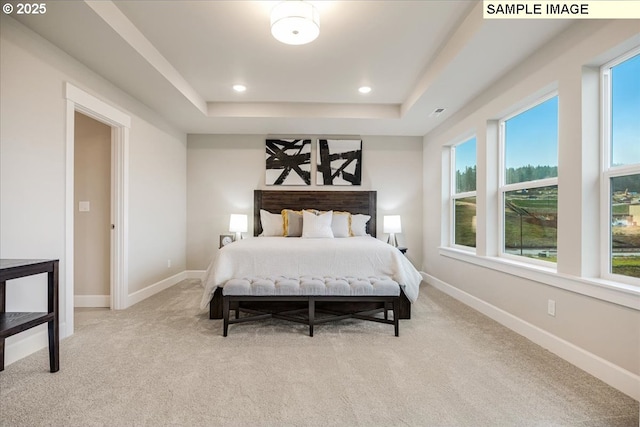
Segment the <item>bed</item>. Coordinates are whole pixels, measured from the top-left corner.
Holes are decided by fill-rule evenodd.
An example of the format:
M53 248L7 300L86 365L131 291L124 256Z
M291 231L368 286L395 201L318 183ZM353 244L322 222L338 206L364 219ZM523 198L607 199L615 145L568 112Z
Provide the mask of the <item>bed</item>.
M219 319L223 318L222 286L230 279L251 276L271 277L276 276L389 276L401 285L399 319L409 319L411 315L411 304L417 297L421 276L401 252L376 238L376 191L298 191L254 190L254 237L228 245L216 252L207 270L203 281L204 291L201 303L203 309L209 306L210 318ZM284 209L300 210L307 209L340 211L370 216L366 229L367 236L327 239L310 239L291 237L259 237L263 232L260 214L261 209L278 215ZM377 308L380 304L356 301L348 303L333 304L329 302L318 308L340 312L358 311ZM261 310L265 308L259 300L245 303L249 309ZM274 309L295 309L295 302L290 302Z

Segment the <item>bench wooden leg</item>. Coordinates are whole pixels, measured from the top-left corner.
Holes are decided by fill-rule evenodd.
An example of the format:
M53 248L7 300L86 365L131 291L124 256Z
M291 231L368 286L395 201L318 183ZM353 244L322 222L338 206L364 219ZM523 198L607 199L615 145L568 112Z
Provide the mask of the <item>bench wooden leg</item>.
M399 307L400 303L399 298L395 298L392 304L393 308L394 326L395 332L395 336L398 337L399 335Z
M309 320L309 333L310 337L313 337L314 330L315 312L315 299L310 297L309 300L309 314L308 312Z
M226 337L228 333L229 320L230 302L228 297L223 297L223 319L224 317L223 324L223 336Z

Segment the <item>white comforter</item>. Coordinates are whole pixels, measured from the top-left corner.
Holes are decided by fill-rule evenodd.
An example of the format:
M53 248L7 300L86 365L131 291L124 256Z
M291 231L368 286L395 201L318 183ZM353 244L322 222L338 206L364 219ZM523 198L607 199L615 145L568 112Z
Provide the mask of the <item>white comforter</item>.
M290 277L307 276L350 276L357 277L386 276L390 277L401 285L408 299L413 302L417 299L421 280L421 275L401 252L376 238L366 236L362 237L316 239L276 237L258 237L241 240L228 245L217 251L209 266L203 279L204 293L200 308L205 309L209 302L216 287L223 285L228 279L252 276L286 276Z

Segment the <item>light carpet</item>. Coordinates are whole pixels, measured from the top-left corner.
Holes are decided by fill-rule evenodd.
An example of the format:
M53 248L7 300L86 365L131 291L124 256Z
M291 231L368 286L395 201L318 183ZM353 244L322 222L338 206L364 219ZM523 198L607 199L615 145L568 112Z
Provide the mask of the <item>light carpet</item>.
M75 334L61 342L61 371L49 374L46 348L11 365L0 374L0 426L10 426L436 426L638 426L639 403L538 346L430 286L422 285L420 297L413 307L413 319L400 321L400 337L393 337L393 326L356 320L348 320L316 326L314 338L309 337L307 327L278 320L231 325L228 338L222 338L222 320L211 320L198 307L202 289L198 280L186 280L126 310L77 309Z

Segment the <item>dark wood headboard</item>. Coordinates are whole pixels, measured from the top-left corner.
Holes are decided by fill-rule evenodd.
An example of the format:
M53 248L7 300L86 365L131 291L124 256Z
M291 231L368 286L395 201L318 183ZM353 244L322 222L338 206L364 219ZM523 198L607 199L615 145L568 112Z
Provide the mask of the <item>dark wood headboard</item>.
M272 213L279 213L284 209L290 209L297 210L308 209L346 211L355 214L363 214L372 216L367 225L367 233L376 238L376 231L377 191L316 191L254 190L254 236L258 236L262 231L260 216L260 210L263 209Z

